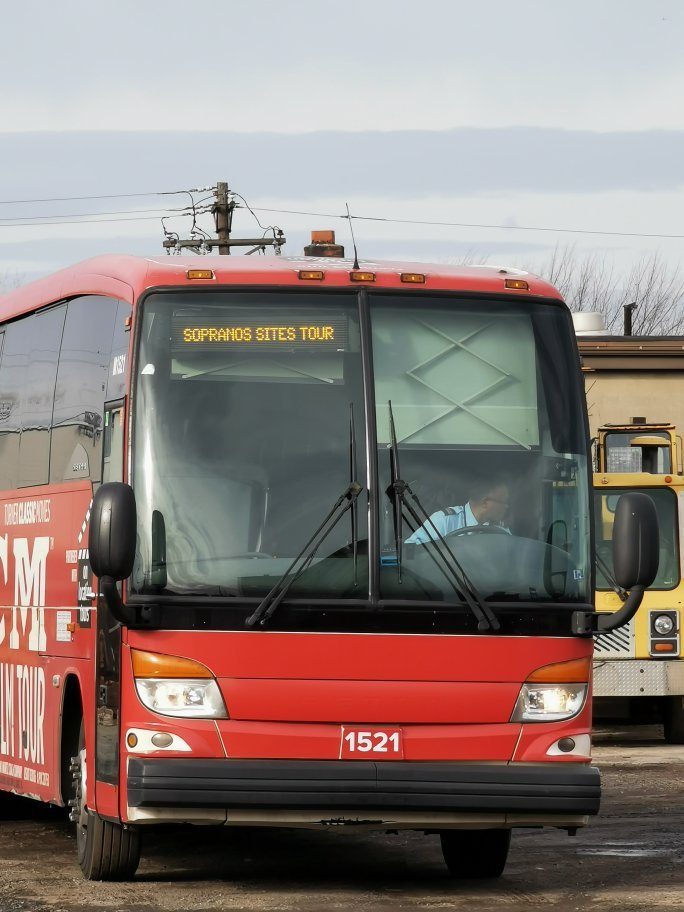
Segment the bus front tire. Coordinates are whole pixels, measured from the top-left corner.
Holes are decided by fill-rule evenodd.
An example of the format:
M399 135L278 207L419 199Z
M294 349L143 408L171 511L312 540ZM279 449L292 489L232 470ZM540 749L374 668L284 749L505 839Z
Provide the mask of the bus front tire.
M134 874L138 866L140 855L140 835L136 828L125 828L120 824L105 820L85 806L85 741L83 724L81 725L78 755L73 758L72 765L75 789L71 818L76 824L76 834L78 861L84 876L87 880L109 881L130 879Z
M483 879L500 877L505 867L511 842L511 829L484 829L482 830L443 830L440 835L443 856L451 877L461 879Z

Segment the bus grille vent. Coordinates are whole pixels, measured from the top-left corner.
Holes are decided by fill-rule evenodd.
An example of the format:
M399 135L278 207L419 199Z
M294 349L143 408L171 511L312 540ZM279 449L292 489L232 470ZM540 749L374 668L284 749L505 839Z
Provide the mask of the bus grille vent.
M634 657L635 653L634 636L634 624L632 619L627 625L612 631L607 631L600 634L595 637L594 646L594 654L604 658L617 657Z

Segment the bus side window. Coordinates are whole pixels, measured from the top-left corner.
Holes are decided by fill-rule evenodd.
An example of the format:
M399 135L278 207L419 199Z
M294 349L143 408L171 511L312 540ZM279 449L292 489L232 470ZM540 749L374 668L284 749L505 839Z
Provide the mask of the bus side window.
M124 450L123 403L118 403L114 405L109 404L105 407L104 426L102 482L123 481L123 456Z
M102 442L105 398L110 364L110 358L118 301L101 296L83 296L69 301L60 356L55 398L50 466L50 482L55 483L78 479L100 480L102 465Z
M21 431L19 449L18 487L47 484L49 475L50 441L58 359L64 324L66 308L63 304L24 319L29 337L26 353L28 357L21 407Z
M17 488L19 469L19 449L21 434L21 401L26 379L29 340L30 336L29 321L25 319L16 321L6 327L0 376L0 488L5 490Z
M12 450L12 439L9 432L9 420L11 415L12 401L8 393L8 380L2 358L5 348L6 332L4 328L0 336L0 490L10 489L15 486L18 456L18 448L15 454Z

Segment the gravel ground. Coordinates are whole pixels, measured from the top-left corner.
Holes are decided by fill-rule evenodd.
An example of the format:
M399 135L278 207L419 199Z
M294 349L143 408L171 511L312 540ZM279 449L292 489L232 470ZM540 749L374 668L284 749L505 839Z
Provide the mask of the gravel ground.
M27 800L0 796L0 912L185 912L189 910L293 910L315 912L353 908L354 912L468 908L469 912L494 909L519 910L535 907L569 910L630 910L684 908L684 748L664 745L657 730L640 728L628 732L606 729L598 733L594 761L603 770L604 796L601 814L573 839L559 831L515 831L508 865L502 878L491 882L451 883L446 875L437 837L331 832L181 828L147 831L139 873L131 884L84 882L76 862L74 837L62 814Z

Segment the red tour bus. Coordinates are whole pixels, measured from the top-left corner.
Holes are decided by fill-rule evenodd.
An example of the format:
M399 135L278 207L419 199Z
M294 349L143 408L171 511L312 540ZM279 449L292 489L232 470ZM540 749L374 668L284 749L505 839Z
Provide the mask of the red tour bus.
M593 611L591 476L583 393L572 321L556 290L536 277L508 270L285 257L111 258L93 259L0 298L0 789L72 808L80 866L89 879L122 879L135 874L144 828L164 823L412 830L439 834L448 871L456 877L497 877L505 866L512 828L550 826L573 832L599 810L599 775L590 760L592 631L627 621L657 565L657 531L647 502L628 494L615 524L616 577L632 593L626 607L599 622Z

